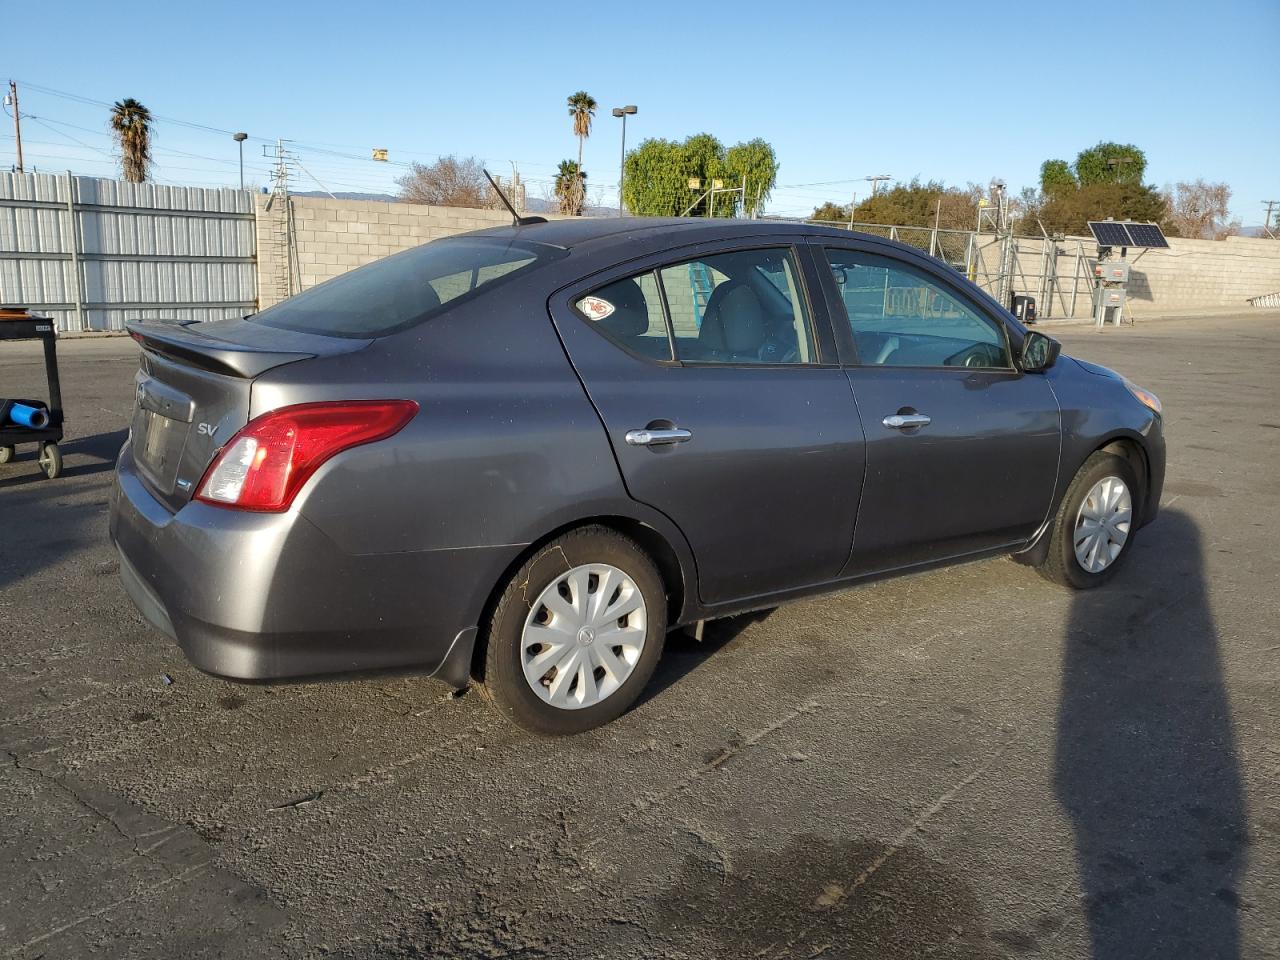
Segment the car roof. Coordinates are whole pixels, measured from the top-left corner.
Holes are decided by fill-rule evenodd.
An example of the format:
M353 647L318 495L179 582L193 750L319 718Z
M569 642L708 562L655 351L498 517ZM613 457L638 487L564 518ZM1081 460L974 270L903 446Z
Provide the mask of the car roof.
M668 236L675 245L727 237L789 235L802 234L820 236L851 237L850 231L794 221L740 219L653 217L576 217L512 226L491 228L475 232L472 236L481 236L539 242L567 249L612 245L610 241L629 239L652 239L657 235Z

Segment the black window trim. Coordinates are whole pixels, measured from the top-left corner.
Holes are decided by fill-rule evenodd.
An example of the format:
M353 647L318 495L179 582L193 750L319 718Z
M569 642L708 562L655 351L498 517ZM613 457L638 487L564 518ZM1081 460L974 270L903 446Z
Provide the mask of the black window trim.
M590 277L561 289L559 293L573 315L607 342L633 358L652 365L695 369L788 370L836 369L841 367L838 342L824 340L821 324L825 323L832 337L836 337L828 308L818 311L806 263L805 250L813 236L787 234L773 237L756 235L708 240L617 264ZM743 363L683 360L678 358L666 294L661 275L663 269L718 255L762 249L783 249L790 253L795 277L817 361L790 363ZM638 277L651 272L657 279L672 360L641 355L608 335L575 306L580 299L621 279Z
M825 236L812 238L814 255L825 272L824 283L829 283L827 290L833 328L837 328L836 335L841 341L842 350L847 348L851 358L843 362L844 367L866 369L902 369L977 372L1023 376L1023 372L1018 366L1009 326L1001 316L995 315L966 291L962 290L932 264L901 256L897 248ZM859 253L901 263L922 274L997 328L1003 338L1009 361L1009 366L965 366L910 364L879 364L863 362L853 335L852 324L835 280L827 253L829 249Z

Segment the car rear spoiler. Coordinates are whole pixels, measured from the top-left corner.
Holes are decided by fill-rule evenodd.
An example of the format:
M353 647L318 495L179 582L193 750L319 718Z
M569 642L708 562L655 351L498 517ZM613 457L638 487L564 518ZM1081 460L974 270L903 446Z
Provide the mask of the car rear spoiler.
M189 328L197 321L188 321L176 323L134 321L126 323L126 328L131 337L146 350L188 365L225 375L246 379L252 379L277 366L314 357L315 353L273 349L234 343L205 336Z

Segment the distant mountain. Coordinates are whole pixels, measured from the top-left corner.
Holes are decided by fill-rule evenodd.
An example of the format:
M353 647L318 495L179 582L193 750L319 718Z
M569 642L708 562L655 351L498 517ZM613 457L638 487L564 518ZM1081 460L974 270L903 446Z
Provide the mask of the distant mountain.
M386 202L401 202L398 196L388 194L353 192L336 192L332 195L335 199ZM558 213L558 203L537 198L528 198L526 202L527 212L532 214ZM617 215L618 211L616 207L587 205L583 214L588 217L612 217ZM314 191L295 191L290 195L304 197L329 198L330 193Z
M556 202L529 196L526 200L527 212L534 214L557 213L559 208ZM615 216L619 213L617 207L587 205L584 210L584 215L588 217L608 217Z
M345 200L379 201L384 202L398 202L398 197L389 194L377 193L347 192L337 192L332 194L333 198ZM296 191L290 194L294 196L327 198L331 195L322 191Z

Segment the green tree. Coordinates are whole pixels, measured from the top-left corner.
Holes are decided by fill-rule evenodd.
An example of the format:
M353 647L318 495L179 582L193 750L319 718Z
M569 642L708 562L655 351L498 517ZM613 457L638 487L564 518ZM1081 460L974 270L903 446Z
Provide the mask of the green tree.
M1100 142L1094 146L1081 151L1077 156L1074 168L1075 179L1082 188L1097 184L1118 183L1141 185L1145 174L1146 162L1145 154L1134 145L1109 142Z
M554 181L554 190L559 206L559 212L564 215L581 216L584 204L586 174L575 161L569 159L560 161Z
M774 187L777 167L772 146L759 139L736 145L728 150L711 134L699 133L681 142L654 138L647 139L626 155L623 203L638 216L704 216L710 213L720 216L733 216L739 212L755 213ZM747 204L745 210L739 211L739 194L717 191L714 200L705 195L716 179L722 180L724 191L741 186L743 175L747 176Z
M848 205L842 206L830 201L816 207L810 219L820 221L829 221L848 222L852 211Z
M151 145L153 136L151 127L152 117L149 110L136 99L127 98L113 103L109 122L112 134L120 148L124 180L135 183L143 183L148 177L152 158Z
M778 165L772 146L760 137L734 145L725 154L724 166L732 185L745 185L745 195L741 198L743 215L755 217L768 199L775 184Z
M1040 187L1043 194L1050 195L1063 191L1077 188L1079 185L1074 174L1066 161L1059 159L1045 160L1040 169Z
M1165 223L1167 214L1166 199L1152 187L1137 183L1095 183L1047 197L1039 210L1039 215L1047 230L1080 236L1088 235L1087 221L1109 218Z
M624 163L625 174L623 197L626 208L637 216L678 216L696 194L691 194L686 181L681 145L675 141L658 138L648 138L627 154Z
M925 227L933 227L936 218L939 227L943 229L973 229L977 218L977 203L980 191L976 188L949 188L935 181L922 184L917 178L908 183L883 190L857 204L852 215L855 222L861 223Z
M582 171L583 148L585 141L590 135L592 123L598 105L596 100L585 91L577 91L567 98L568 110L573 122L573 133L579 140L577 170ZM585 201L585 171L577 187L582 195L579 199L577 205L580 210Z
M733 216L733 202L729 197L720 196L713 201L711 196L701 196L712 188L715 180L727 180L727 173L724 162L725 150L720 141L711 134L701 133L690 136L680 145L679 154L681 167L688 192L687 201L675 214L683 213L691 201L698 200L688 215L695 216L705 216L712 212L725 216ZM695 179L702 185L696 189L689 189L688 182Z

